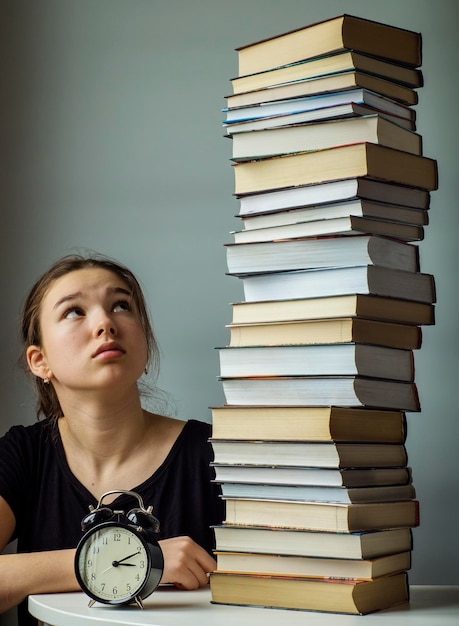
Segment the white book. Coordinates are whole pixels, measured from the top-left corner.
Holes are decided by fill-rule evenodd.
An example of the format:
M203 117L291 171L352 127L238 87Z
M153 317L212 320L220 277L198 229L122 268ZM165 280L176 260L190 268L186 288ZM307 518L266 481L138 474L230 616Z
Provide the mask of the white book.
M380 236L354 233L353 235L298 238L275 241L244 243L232 243L226 244L228 272L232 274L250 274L264 272L277 272L290 270L360 266L368 264L414 272L419 271L419 249L416 245Z
M428 211L399 205L391 204L357 198L353 200L305 207L284 209L257 213L252 215L239 216L245 230L252 230L300 223L334 219L351 216L356 216L382 220L389 222L396 222L419 225L425 225L429 224Z
M412 383L374 379L353 376L345 377L311 377L234 378L223 378L222 383L226 404L233 405L288 406L329 406L333 405L355 407L362 406L395 409L407 411L420 411L420 406L416 386Z
M428 191L411 187L363 178L350 178L346 179L260 193L240 196L240 205L239 216L251 215L299 207L310 207L360 198L391 204L402 205L418 209L429 209L430 195Z
M242 347L226 347L218 349L220 364L220 373L222 377L314 376L338 376L359 375L368 377L410 381L414 380L414 360L412 351L373 345L350 343L338 344Z
M415 499L416 495L415 488L411 485L386 486L349 488L341 487L332 487L292 485L251 484L247 483L225 483L221 484L222 493L223 497L234 498L243 498L277 500L287 500L319 502L357 503L370 502L390 502Z
M277 272L241 276L245 298L247 302L270 300L284 300L302 298L314 298L354 294L369 294L427 303L432 303L436 300L434 279L432 275L418 272L404 271L371 265L365 266Z
M353 103L366 105L402 118L414 121L416 116L415 110L405 105L366 89L354 89L283 100L269 101L247 106L242 106L222 109L226 114L225 122L230 133L231 127L250 121L262 120L266 118L283 116L306 112L318 115L321 110L325 109L331 111L335 107Z
M279 126L275 128L268 128L241 133L233 133L232 138L232 160L241 161L268 157L281 154L320 150L357 143L370 142L417 155L422 155L422 136L387 119L382 116L374 115L360 115L338 119L325 120L294 125Z

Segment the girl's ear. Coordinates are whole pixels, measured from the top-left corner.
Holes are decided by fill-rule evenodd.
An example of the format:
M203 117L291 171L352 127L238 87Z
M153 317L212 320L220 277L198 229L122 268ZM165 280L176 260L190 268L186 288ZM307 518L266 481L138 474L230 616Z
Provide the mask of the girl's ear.
M42 350L38 345L32 345L27 348L26 355L28 365L31 371L34 375L43 379L48 379L51 377L46 358Z

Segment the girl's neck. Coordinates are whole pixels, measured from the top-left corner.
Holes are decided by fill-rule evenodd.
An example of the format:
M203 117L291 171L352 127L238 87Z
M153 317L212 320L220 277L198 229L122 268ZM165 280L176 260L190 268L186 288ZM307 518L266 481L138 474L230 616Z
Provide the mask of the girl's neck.
M119 397L113 398L79 398L74 402L68 397L61 405L65 416L59 419L59 428L64 445L77 448L94 458L123 457L131 453L143 440L150 423L150 415L142 409L138 394L133 394L123 399Z

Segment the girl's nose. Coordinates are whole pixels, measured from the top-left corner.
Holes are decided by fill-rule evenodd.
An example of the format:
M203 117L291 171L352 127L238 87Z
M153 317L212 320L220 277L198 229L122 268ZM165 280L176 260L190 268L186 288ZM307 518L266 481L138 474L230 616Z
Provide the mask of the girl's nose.
M100 336L104 334L105 333L115 336L116 334L114 327L110 326L103 326L101 325L98 331L97 335Z
M113 336L117 335L116 334L116 329L115 325L110 317L106 315L102 319L101 318L97 327L97 336L99 337L105 334Z

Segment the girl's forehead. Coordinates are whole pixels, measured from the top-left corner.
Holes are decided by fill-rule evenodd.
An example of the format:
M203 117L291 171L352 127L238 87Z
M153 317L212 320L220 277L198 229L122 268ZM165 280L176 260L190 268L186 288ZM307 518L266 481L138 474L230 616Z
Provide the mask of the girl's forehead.
M44 305L70 295L83 296L98 291L104 292L112 289L116 290L121 289L131 292L126 282L114 272L104 268L93 267L75 270L56 279L52 282L44 296L42 305Z

